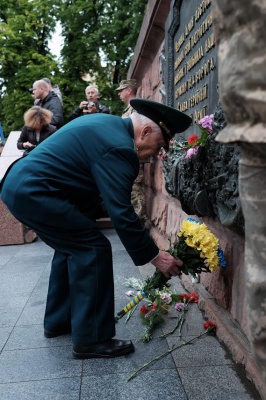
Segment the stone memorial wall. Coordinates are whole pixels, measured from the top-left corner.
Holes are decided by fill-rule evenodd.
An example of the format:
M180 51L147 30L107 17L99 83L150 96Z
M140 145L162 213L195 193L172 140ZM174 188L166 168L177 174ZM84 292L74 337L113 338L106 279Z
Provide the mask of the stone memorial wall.
M163 63L162 72L162 78L165 86L163 102L191 116L193 122L185 134L176 135L175 141L170 150L163 158L163 169L167 191L181 202L182 209L188 214L194 214L198 216L218 217L221 223L227 227L239 233L244 235L244 224L238 190L238 164L240 153L239 148L231 146L225 146L215 142L215 138L219 131L225 127L226 123L219 99L218 70L217 52L213 22L212 0L191 1L187 0L174 0L172 4L166 23L164 53L161 58ZM186 140L192 135L200 137L201 132L197 123L203 118L210 115L214 115L212 132L209 132L205 146L200 145L193 157L187 157L186 149L188 144Z
M201 119L207 115L213 113L218 101L218 91L217 54L215 46L215 39L213 27L213 17L211 5L211 0L196 1L180 0L176 0L172 5L169 16L166 22L165 59L166 67L164 68L165 74L164 78L166 89L166 103L171 106L191 116L193 123L191 127L187 131L187 135L193 133L195 128L194 123Z
M144 177L147 214L149 218L150 232L160 248L165 249L174 241L182 220L189 216L200 218L218 238L228 263L226 270L220 270L211 274L201 273L199 283L194 284L188 276L182 276L182 282L188 291L197 291L200 296L199 307L205 311L207 317L214 321L218 326L217 335L227 346L236 362L244 365L248 375L256 382L257 374L247 335L244 254L243 220L241 218L237 183L238 175L238 147L222 146L215 141L216 134L227 125L219 101L217 46L215 39L213 25L214 9L212 0L149 0L148 5L127 77L137 79L138 83L137 97L142 97L168 104L192 116L194 122L184 136L184 140L194 133L198 133L196 122L205 115L214 114L214 129L210 139L197 158L186 161L175 152L167 165L162 159L152 158L149 163L145 164ZM181 139L176 135L175 140ZM196 198L202 200L197 203ZM201 172L207 171L207 175Z

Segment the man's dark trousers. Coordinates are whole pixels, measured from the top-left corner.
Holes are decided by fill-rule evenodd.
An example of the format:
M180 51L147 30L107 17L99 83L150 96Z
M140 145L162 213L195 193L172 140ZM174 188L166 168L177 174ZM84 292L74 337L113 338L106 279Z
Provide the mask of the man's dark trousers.
M112 254L110 242L99 230L94 222L81 213L79 209L68 200L51 192L51 197L44 199L35 195L34 200L27 196L27 200L23 205L23 199L16 199L11 207L12 202L8 196L7 206L16 218L33 229L43 241L55 250L54 257L52 263L44 322L44 328L49 331L67 331L71 324L73 344L85 344L94 343L109 339L115 335L114 308L114 292ZM45 219L41 212L43 206L45 200ZM39 214L33 211L37 206L40 210Z

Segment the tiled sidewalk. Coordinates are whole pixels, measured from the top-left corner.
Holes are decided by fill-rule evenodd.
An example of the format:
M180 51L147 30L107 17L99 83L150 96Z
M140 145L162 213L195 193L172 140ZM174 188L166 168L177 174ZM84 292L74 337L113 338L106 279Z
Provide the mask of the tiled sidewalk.
M183 347L150 366L131 381L127 381L132 372L149 360L165 351L179 340L174 334L167 339L159 339L159 335L170 330L175 320L170 315L166 325L155 334L151 342L143 344L139 339L143 327L136 311L126 324L124 317L117 325L117 338L132 339L135 344L135 352L126 356L110 359L76 360L72 358L72 344L70 335L49 339L43 337L43 318L50 267L53 251L38 239L35 243L18 246L0 246L0 400L158 400L261 400L253 387L237 367L225 350L215 337L207 336L188 346ZM138 268L131 261L114 230L110 229L105 231L113 246L115 282L116 312L120 310L127 302L125 280L130 277L144 278L153 273L154 267L150 265ZM183 329L184 337L189 339L201 332L204 319L196 304L189 310ZM185 291L178 278L172 280L173 287L180 293Z

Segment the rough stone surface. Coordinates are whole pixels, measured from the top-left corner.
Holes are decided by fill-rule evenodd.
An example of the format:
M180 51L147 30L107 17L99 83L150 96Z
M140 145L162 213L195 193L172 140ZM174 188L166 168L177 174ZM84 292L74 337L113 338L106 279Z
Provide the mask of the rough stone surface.
M228 264L226 271L220 271L214 274L201 274L199 286L204 293L205 298L201 297L201 304L215 321L221 334L221 338L228 347L236 361L244 365L247 373L259 389L263 390L261 381L249 348L249 343L246 337L247 331L245 294L244 249L244 238L224 227L217 221L210 218L202 218L208 227L219 239L221 247L224 251ZM161 1L149 1L149 15L145 16L140 35L135 50L134 56L128 74L128 78L138 78L139 84L138 96L152 99L161 102L163 99L160 90L164 88L164 84L161 80L160 69L161 71L160 53L164 47L164 35L160 34L156 41L156 46L153 47L151 32L155 32L152 25L158 24L158 18L161 17L160 26L164 25L165 12L160 14ZM151 234L160 248L166 249L178 231L180 223L187 215L182 211L179 201L167 194L164 185L161 161L153 158L151 163L145 166L144 178L147 213L151 221ZM186 282L189 291L196 290L189 277L185 276L182 280ZM224 59L224 68L228 67L226 61L227 49L222 47ZM235 52L235 61L229 68L234 68L238 60ZM227 84L232 90L235 86L236 79L232 85ZM235 11L232 6L231 15L235 17ZM230 25L229 18L225 24ZM154 18L152 18L152 13L155 9ZM228 108L233 105L229 101ZM243 98L239 101L244 105ZM249 19L248 14L244 18ZM157 43L161 38L161 44ZM242 128L247 131L243 124Z
M223 227L219 222L209 218L202 219L211 230L219 239L221 247L224 251L228 262L228 268L224 271L219 271L213 274L202 274L200 280L203 285L223 308L229 311L239 324L245 333L246 331L245 299L244 278L244 261L243 257L244 245L244 240L241 236ZM181 222L187 215L182 211L179 201L168 194L165 188L162 171L162 164L159 159L153 158L150 164L145 164L144 180L145 184L147 213L152 223L151 233L160 248L168 248L170 243L174 241ZM155 100L161 101L162 97L159 89L163 87L160 74L160 52L164 46L163 40L162 44L154 50L153 57L153 62L150 61L150 68L141 74L140 70L136 70L141 81L141 88L139 93L142 97L151 98ZM141 54L135 54L135 58L139 57L138 62L134 59L132 63L139 66L141 62ZM148 47L152 43L147 43Z
M15 218L13 216L9 211L4 203L0 199L0 220L1 228L0 245L9 245L29 243L33 242L37 237L36 233L22 224Z
M0 199L0 222L1 230L0 241L0 245L9 245L29 243L33 242L37 236L35 232L22 224L16 219L13 216L9 211L3 202ZM2 179L6 171L11 164L16 160L21 157L22 151L18 150L16 144L18 138L20 134L20 131L12 131L9 135L0 158L0 180Z

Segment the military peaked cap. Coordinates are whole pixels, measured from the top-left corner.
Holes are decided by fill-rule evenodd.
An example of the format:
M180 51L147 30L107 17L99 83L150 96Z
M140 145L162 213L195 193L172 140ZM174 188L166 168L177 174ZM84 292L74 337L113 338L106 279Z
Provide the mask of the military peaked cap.
M169 141L173 138L176 133L180 133L186 130L191 125L192 119L187 115L173 108L160 103L149 100L143 99L135 98L130 101L131 106L139 113L149 118L157 124L161 129L164 138L166 142L165 150L169 148Z

